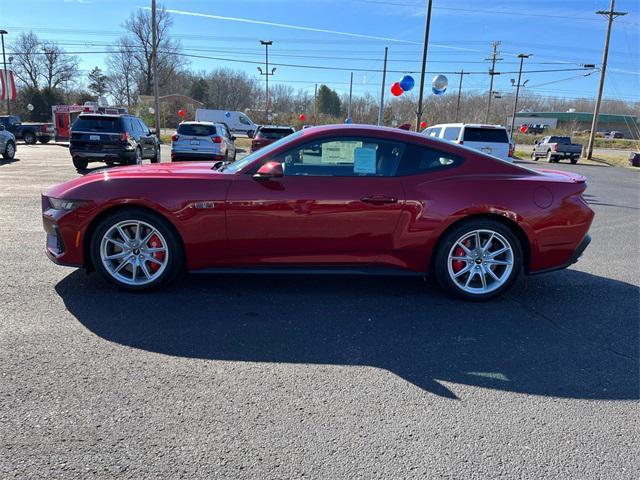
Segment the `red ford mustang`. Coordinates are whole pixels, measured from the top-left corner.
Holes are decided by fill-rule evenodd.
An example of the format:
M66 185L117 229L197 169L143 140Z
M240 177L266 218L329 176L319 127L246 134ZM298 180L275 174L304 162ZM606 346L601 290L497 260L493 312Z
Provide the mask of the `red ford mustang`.
M131 290L144 290L166 284L182 270L218 273L241 272L279 272L432 275L445 290L469 300L485 300L506 291L522 271L531 274L564 268L575 262L589 243L588 231L594 215L582 197L586 185L584 176L554 171L536 172L457 145L402 130L358 125L342 125L304 129L231 164L191 163L144 165L98 171L51 188L41 199L48 256L56 263L100 271L113 284Z

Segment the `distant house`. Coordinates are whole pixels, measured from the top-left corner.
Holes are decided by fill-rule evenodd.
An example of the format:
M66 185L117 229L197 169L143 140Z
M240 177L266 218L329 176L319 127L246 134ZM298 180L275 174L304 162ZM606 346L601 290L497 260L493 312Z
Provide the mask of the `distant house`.
M182 94L171 94L167 95L159 96L159 101L161 110L165 110L177 106L182 109L191 114L195 114L195 110L204 106L204 103ZM154 107L154 97L150 95L138 95L138 106Z
M516 126L523 124L544 124L553 129L560 129L568 132L575 131L586 131L590 130L593 117L593 113L583 112L520 112L516 113ZM599 113L597 132L614 131L618 131L623 133L625 138L629 138L638 139L639 133L639 128L636 115L605 114ZM508 127L511 125L511 116L508 116L506 123Z

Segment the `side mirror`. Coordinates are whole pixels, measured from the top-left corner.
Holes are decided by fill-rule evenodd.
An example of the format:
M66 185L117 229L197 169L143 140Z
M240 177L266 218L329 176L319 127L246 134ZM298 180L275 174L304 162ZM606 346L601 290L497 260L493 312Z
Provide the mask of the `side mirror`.
M5 130L5 126L2 124L0 124L0 131L4 131Z
M283 168L281 163L273 161L269 161L262 165L258 170L256 174L252 177L259 180L262 179L266 179L279 178L284 176Z
M247 134L246 132L248 138L253 138L255 134L255 132L250 130L251 131L247 131Z
M152 135L157 136L157 134L156 130L151 130L153 129L149 130L148 135Z

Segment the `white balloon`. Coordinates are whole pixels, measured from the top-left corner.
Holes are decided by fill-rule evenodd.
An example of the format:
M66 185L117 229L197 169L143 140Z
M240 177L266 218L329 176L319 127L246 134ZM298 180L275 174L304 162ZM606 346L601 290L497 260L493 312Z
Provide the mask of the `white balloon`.
M29 111L33 111L34 110L34 106L32 104L28 104L27 107L27 108Z
M445 93L448 86L448 80L446 76L442 75L438 75L432 78L432 92L436 95L442 95Z
M154 114L155 113L155 109L153 107L149 107L148 110L148 111L150 114Z

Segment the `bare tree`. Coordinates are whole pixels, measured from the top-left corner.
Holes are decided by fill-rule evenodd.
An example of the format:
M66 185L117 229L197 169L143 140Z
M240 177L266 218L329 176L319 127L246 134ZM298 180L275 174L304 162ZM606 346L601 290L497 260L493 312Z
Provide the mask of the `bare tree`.
M42 62L40 49L41 45L37 36L31 31L26 33L21 33L12 44L11 50L14 57L13 64L14 72L18 80L28 87L36 89L39 89L40 79L42 72Z
M66 85L74 80L78 74L79 58L76 56L66 54L64 50L56 44L52 42L42 44L41 49L43 53L43 62L42 75L46 88L53 89Z
M107 78L108 91L117 105L127 105L128 109L133 105L136 92L137 72L136 63L132 54L134 47L132 41L127 37L122 37L118 41L115 47L107 57L105 62L107 66Z
M252 108L255 104L260 105L261 94L263 91L258 84L257 80L248 76L245 72L226 69L218 69L211 72L206 78L209 88L209 100L208 104L210 108L234 110L243 110L247 108Z
M124 24L129 33L127 37L133 48L131 53L138 70L138 89L141 94L150 95L153 90L152 47L152 30L151 13L147 10L137 9ZM172 25L172 18L163 6L157 12L157 51L158 82L161 87L178 71L182 69L187 62L181 55L181 46L179 42L171 39L169 35L169 30Z

